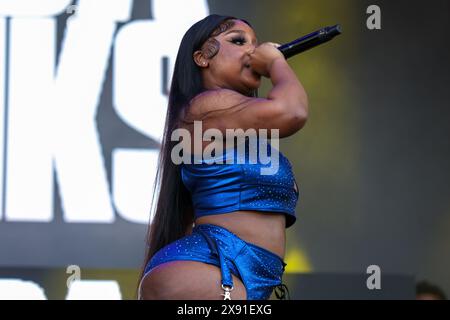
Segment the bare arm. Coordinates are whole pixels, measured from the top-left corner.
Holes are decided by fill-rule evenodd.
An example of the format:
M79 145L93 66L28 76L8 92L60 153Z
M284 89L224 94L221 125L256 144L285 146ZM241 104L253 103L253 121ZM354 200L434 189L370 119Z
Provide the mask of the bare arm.
M266 98L251 98L232 90L226 89L213 90L205 92L193 99L190 109L191 120L203 120L203 129L216 128L225 133L225 129L235 129L240 128L244 130L251 128L256 129L279 129L280 137L285 137L293 134L302 128L307 120L308 112L308 101L306 93L303 87L293 71L279 51L271 44L263 44L253 53L251 64L253 69L266 77L270 77L273 86Z
M273 87L268 94L267 99L268 100L274 103L279 110L280 114L276 115L280 118L278 126L288 133L292 134L303 128L308 116L308 100L306 92L297 77L284 58L281 58L274 61L269 72ZM284 121L286 125L282 125Z

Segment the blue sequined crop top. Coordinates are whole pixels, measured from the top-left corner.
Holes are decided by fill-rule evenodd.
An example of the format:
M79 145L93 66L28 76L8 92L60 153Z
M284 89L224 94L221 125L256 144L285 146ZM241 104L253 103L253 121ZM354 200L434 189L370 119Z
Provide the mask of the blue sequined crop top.
M298 188L296 184L291 165L286 157L267 142L266 145L256 144L257 155L255 161L254 145L251 149L246 139L245 152L237 147L225 150L222 155L203 158L196 162L192 161L191 164L181 163L181 179L191 195L196 218L207 215L220 214L241 210L246 210L285 213L286 217L286 228L290 227L296 221L295 208L298 198ZM263 156L258 151L267 149ZM261 173L266 170L265 174Z

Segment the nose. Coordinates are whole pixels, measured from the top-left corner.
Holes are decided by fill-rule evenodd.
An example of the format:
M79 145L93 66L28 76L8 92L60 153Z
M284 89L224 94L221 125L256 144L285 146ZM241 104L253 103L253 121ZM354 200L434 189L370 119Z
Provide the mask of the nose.
M256 48L256 45L250 44L247 49L247 52L249 55L254 53Z

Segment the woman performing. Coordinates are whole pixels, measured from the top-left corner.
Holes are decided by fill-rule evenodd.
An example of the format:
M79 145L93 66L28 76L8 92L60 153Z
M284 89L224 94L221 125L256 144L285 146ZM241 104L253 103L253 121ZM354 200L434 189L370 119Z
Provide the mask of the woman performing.
M171 156L173 147L178 143L171 138L174 130L182 128L194 135L194 122L201 121L203 131L215 128L226 137L227 130L277 130L280 138L289 136L300 130L306 122L308 110L307 94L275 43L258 43L254 31L248 22L233 17L210 15L192 26L183 37L176 60L170 92L165 129L158 166L155 214L149 227L147 253L138 291L139 299L194 299L198 300L219 299L269 299L274 289L279 300L286 297L286 287L281 280L286 265L284 261L286 229L294 223L298 191L290 162L279 152L279 167L274 174L260 175L263 164L259 161L252 163L187 163L175 164ZM273 86L265 99L255 95L261 82L261 76L270 78ZM202 152L210 143L223 144L223 155L217 155L224 161L235 149L226 148L224 141L201 142ZM193 150L191 143L183 140Z

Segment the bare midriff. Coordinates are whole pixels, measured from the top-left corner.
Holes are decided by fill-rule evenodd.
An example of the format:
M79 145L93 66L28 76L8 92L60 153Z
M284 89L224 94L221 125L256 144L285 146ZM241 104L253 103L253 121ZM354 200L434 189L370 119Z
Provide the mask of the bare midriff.
M276 213L252 211L236 211L232 213L208 215L200 217L195 220L195 225L204 224L212 224L224 227L245 241L266 249L284 259L285 253L285 248L286 236L285 229L286 219L284 214Z

